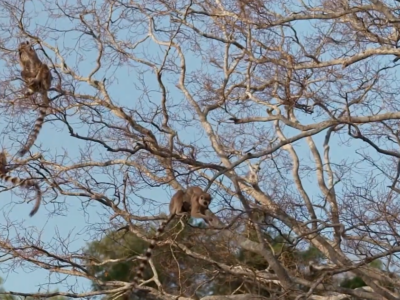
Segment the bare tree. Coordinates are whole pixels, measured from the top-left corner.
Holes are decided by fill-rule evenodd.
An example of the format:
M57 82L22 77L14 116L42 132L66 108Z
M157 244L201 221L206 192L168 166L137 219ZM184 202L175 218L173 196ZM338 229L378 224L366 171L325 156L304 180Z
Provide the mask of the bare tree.
M16 47L23 40L32 41L42 60L51 68L54 80L50 95L51 110L29 159L11 161L14 175L39 181L44 199L38 215L53 217L64 214L69 201L77 199L86 205L84 213L93 213L89 207L93 202L103 209L100 223L87 227L88 234L97 239L122 227L147 241L153 236L143 229L145 224L157 225L162 218L173 191L197 184L214 196L212 210L221 222L220 228L205 230L218 239L218 251L231 254L233 246L261 256L268 268L262 269L221 256L215 260L207 252L207 245L193 249L166 233L160 245L168 245L171 255L178 251L195 262L211 265L200 288L222 278L235 278L245 283L230 295L203 295L203 299L400 299L398 268L400 210L399 206L400 144L400 87L398 80L400 9L396 1L327 0L310 2L245 0L228 1L102 1L70 2L1 0L0 41L2 64L1 104L3 147L13 155L25 140L36 117L40 96L25 97L17 63ZM52 243L45 243L23 224L4 220L0 238L0 248L9 271L21 264L72 277L88 279L103 289L87 292L69 286L57 293L35 293L9 292L14 295L48 297L59 295L77 298L101 295L117 298L132 289L131 281L103 281L88 271L88 266L114 264L112 258L94 262L80 251L68 250L69 237L55 237ZM286 246L296 249L314 247L324 256L323 260L289 266L265 236L265 228L286 239ZM145 290L147 299L178 299L195 299L194 294L182 293L185 281L183 276L177 289L159 283L156 269L150 265L158 289L143 283L138 295ZM353 289L341 286L333 279L350 273L362 279L365 287ZM4 191L10 190L25 199L31 199L35 195L5 184ZM62 135L65 145L48 144L49 135ZM268 298L246 288L250 283L269 293ZM162 198L154 197L153 190L172 187ZM255 240L242 234L245 224L250 224ZM379 259L384 265L375 269L369 263ZM19 232L14 239L9 237L13 231Z

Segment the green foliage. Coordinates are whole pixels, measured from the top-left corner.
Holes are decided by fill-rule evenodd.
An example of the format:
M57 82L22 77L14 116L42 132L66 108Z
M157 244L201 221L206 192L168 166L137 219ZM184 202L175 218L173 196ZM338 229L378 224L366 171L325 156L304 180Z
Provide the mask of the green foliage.
M377 259L375 260L370 263L369 264L370 267L376 268L382 270L383 264L379 259Z
M254 284L220 271L215 265L204 260L199 260L188 255L180 247L159 246L154 249L152 259L155 266L158 278L166 292L191 297L195 293L201 297L210 293L219 294L230 294L237 289L247 292L270 297L267 287ZM185 245L187 251L192 251L216 261L223 261L228 265L240 265L257 270L264 270L268 268L268 263L261 255L239 248L231 241L226 240L216 232L204 230L205 226L202 222L191 225L173 221L167 228L165 233L160 239L167 237ZM116 262L103 263L99 265L94 265L89 268L91 274L104 281L117 280L128 282L132 281L139 263L135 256L142 255L149 244L130 232L113 232L104 236L101 240L90 243L85 251L95 262L103 262L107 260L120 260ZM305 250L300 250L290 244L290 236L281 236L273 232L269 227L265 226L262 231L263 236L268 242L277 257L287 269L293 269L302 264L306 265L310 259L316 261L324 257L316 248L312 247ZM249 240L258 241L257 235L251 223L243 233ZM147 234L150 238L156 233L158 223L147 230ZM146 266L144 280L150 279L153 275L151 268ZM149 286L156 287L155 282L149 282ZM206 284L209 279L213 279L212 284ZM101 289L93 283L93 289ZM202 282L201 288L197 289Z
M137 255L141 256L148 246L146 242L129 232L122 232L112 232L108 234L100 240L91 242L87 247L85 251L85 254L93 259L93 261L98 262L109 260L121 260L117 262L112 262L102 265L93 265L88 268L90 273L103 281L115 280L126 281L132 281L135 275L135 270L139 265L140 261L133 259ZM146 268L144 276L146 279L150 278L151 274ZM94 282L92 287L96 290L99 288Z
M303 251L300 251L298 254L298 258L302 261L307 263L312 260L315 261L320 261L324 259L325 258L322 252L315 247L311 245L310 246L307 250Z
M324 256L318 249L313 246L309 246L306 250L300 250L293 246L291 237L287 235L278 234L270 229L269 226L264 226L267 227L262 232L262 236L269 244L277 258L281 261L284 266L289 269L296 266L306 266L310 260L317 261L323 260ZM262 256L248 251L244 249L239 249L238 260L249 266L258 270L263 270L268 268L268 264ZM247 227L246 229L248 232L246 237L254 241L258 241L255 229L253 228L252 230Z
M353 278L346 277L340 284L341 287L349 288L353 289L365 286L367 286L367 284L358 276L351 277ZM379 260L378 259L373 261L368 265L371 267L382 270L383 263ZM384 286L386 285L384 284L383 284Z
M274 230L272 226L265 224L263 215L259 215L258 218L262 236L268 243L274 254L285 268L292 271L298 268L307 266L310 260L317 261L324 259L324 255L316 248L311 246L305 250L301 250L293 246L291 237L288 235L283 235ZM216 280L212 290L216 294L229 294L238 289L244 293L251 293L267 297L271 297L267 286L254 285L232 276L227 275ZM239 248L234 257L235 261L231 264L245 265L248 269L263 270L268 269L269 265L265 258L258 254L245 249ZM258 242L257 234L253 224L250 222L246 224L242 234L247 238L252 241ZM223 260L227 261L226 255Z
M367 285L365 283L360 277L356 276L352 278L345 278L340 284L341 288L342 287L353 289L365 286Z
M97 263L109 260L118 260L120 261L97 265L89 266L90 273L103 281L119 280L129 282L133 279L140 261L135 258L143 255L149 244L137 236L130 232L111 232L105 236L100 240L89 243L84 251L86 255L92 258ZM182 292L183 294L190 295L194 292L199 275L204 273L207 268L204 263L194 259L184 253L177 247L172 248L168 245L162 246L158 245L153 252L152 258L159 280L166 291L176 293ZM196 229L188 225L182 226L181 222L172 221L167 228L165 234L158 240L162 242L163 237L171 238L179 242L183 242L187 248L200 253L214 253L213 244L205 233L207 231L199 229L206 227L201 223L196 225ZM153 272L149 266L145 267L144 281L153 277ZM147 230L147 236L154 237L159 224L156 224ZM177 288L184 277L186 290L180 291ZM92 288L97 291L101 287L92 282ZM152 281L146 285L156 288L154 281Z

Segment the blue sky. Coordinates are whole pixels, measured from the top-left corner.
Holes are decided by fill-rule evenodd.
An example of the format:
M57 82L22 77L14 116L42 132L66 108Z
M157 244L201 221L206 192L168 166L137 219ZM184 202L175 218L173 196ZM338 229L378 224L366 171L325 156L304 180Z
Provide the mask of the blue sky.
M54 236L59 235L66 238L70 237L69 250L73 251L81 248L92 239L87 230L89 225L103 222L97 214L103 212L103 208L95 203L91 204L90 208L85 209L86 213L82 210L82 202L69 196L66 201L68 208L64 216L54 216L48 217L46 206L51 207L51 203L41 207L38 213L31 219L28 215L32 207L32 203L26 204L12 204L21 199L8 193L2 193L0 207L4 216L0 221L0 226L4 226L10 220L14 222L23 222L23 228L32 227L36 228L37 234L44 242L54 241ZM41 270L32 271L27 268L16 268L17 272L7 273L0 267L0 275L4 280L4 286L7 290L23 292L33 292L38 291L38 285L49 282L49 272ZM60 133L52 124L46 123L36 143L41 143L53 153L62 149L68 149L70 156L77 155L79 146L76 139L71 138L65 129ZM123 106L131 106L132 102L140 93L136 92L132 83L138 80L134 68L119 67L114 69L119 80L110 88L113 99L118 99ZM359 148L361 143L357 141L350 142L352 146L347 148L341 144L338 136L333 136L331 144L331 151L332 161L338 163L343 159L355 159L360 157L351 149ZM32 20L31 25L32 29L37 24L42 24L59 29L70 26L65 19L60 19L49 21L45 15L38 13ZM294 143L303 164L306 161L312 161L311 155L305 142ZM168 194L163 190L154 188L147 191L146 197L154 199L164 199L164 210L168 203ZM315 172L310 175L310 181L304 180L304 186L311 196L319 194L319 190L316 188ZM92 68L92 61L79 62L79 69L82 75L87 75ZM325 132L313 138L322 154L322 148ZM76 43L76 36L69 34L62 40L67 44L72 45ZM149 88L158 90L153 75L149 74L146 78L149 78ZM190 59L190 65L193 69L200 68L201 63L200 59ZM151 42L147 52L156 54L160 48ZM79 280L80 284L79 289L89 289L90 283L85 280ZM48 287L50 291L57 288L64 290L63 285L53 285ZM178 99L182 99L182 95L174 91L170 92ZM73 54L66 62L74 65ZM190 130L185 137L190 139L194 138ZM74 284L75 278L69 278L69 282ZM49 44L54 44L52 40L46 40ZM158 214L159 210L154 210L153 214ZM155 97L154 101L159 103L159 99ZM375 151L369 151L375 157ZM297 29L302 31L302 24ZM5 143L6 148L11 145ZM345 151L345 156L340 152ZM60 41L58 46L62 48ZM91 55L86 52L87 57Z

